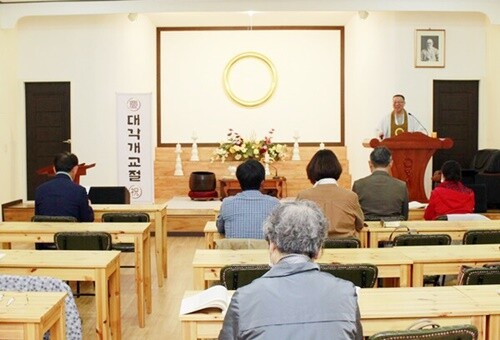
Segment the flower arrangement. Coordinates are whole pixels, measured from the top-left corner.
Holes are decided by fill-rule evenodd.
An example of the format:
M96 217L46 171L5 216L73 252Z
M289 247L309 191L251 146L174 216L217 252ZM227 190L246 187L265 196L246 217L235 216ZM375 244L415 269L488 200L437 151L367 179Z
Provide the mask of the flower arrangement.
M261 140L256 140L254 136L246 140L238 133L232 129L229 129L226 140L220 143L219 147L214 150L211 161L220 160L223 162L226 160L245 160L251 158L259 160L263 159L268 162L273 162L286 159L287 154L286 145L283 144L273 143L272 140L274 129L271 129L267 135Z

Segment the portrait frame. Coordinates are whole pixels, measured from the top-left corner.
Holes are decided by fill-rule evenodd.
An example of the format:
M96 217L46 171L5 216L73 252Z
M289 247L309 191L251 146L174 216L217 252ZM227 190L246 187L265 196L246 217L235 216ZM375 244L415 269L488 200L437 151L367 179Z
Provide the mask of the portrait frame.
M445 43L446 45L445 36L445 29L417 29L415 32L415 68L445 68Z

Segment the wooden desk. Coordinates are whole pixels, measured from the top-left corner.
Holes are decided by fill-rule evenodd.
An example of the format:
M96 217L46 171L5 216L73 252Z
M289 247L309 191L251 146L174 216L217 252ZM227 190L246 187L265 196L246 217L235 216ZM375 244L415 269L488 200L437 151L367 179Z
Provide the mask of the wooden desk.
M475 230L500 229L500 221L493 221L405 221L401 223L412 230L416 230L420 234L434 234L438 233L450 235L453 241L462 241L464 233L469 230ZM378 248L379 241L389 241L390 236L393 232L392 239L398 235L406 233L406 229L402 228L396 232L396 228L385 227L381 227L379 222L364 222L369 226L362 229L359 239L360 239L362 248ZM224 235L219 233L216 226L215 221L207 221L204 228L205 245L207 249L215 249L215 241L224 238Z
M152 312L151 272L150 249L150 223L104 223L100 222L86 223L71 223L59 222L55 223L43 222L0 222L0 243L19 242L53 242L55 233L60 232L74 231L83 232L98 232L103 231L111 234L113 242L134 243L135 251L135 270L137 303L139 323L140 327L145 327L145 308L149 314Z
M98 204L92 205L94 212L96 221L101 221L102 214L112 212L144 212L149 215L155 232L155 248L157 272L157 278L159 287L163 287L164 280L167 276L167 203L159 204L111 204L107 205L103 204ZM34 201L22 202L22 200L15 201L6 203L2 205L3 221L31 221L32 216L34 216Z
M262 193L271 195L280 198L286 197L286 193L284 189L286 186L286 177L281 177L276 179L272 178L266 178L262 184L260 189ZM233 178L224 178L219 180L220 186L220 195L222 199L228 196L234 195L239 192L241 192L241 188L239 183L237 179Z
M0 339L20 339L31 340L33 339L42 340L45 332L50 331L50 339L55 340L66 339L64 299L67 293L61 292L0 292L3 296L0 302ZM10 305L7 305L11 298L14 299Z
M435 246L419 246L397 247L392 249L397 249L408 258L413 261L412 272L412 287L419 287L423 286L423 279L424 275L435 275L450 274L457 275L461 265L477 266L481 266L486 263L491 263L498 262L500 258L500 253L499 244L487 245L457 245Z
M400 225L416 231L420 234L447 234L451 236L452 240L461 242L463 238L464 233L469 230L477 230L496 229L500 230L500 220L493 220L489 221L401 221ZM381 227L380 222L374 222L365 222L368 226L368 228L364 227L362 233L366 235L367 242L367 246L371 248L377 248L380 241L388 241L393 232L392 239L396 236L407 232L405 228L399 228L397 232L395 228L385 227Z
M205 242L206 249L215 249L215 244L216 240L225 238L224 237L224 235L219 233L216 226L216 222L214 221L207 221L204 228Z
M370 263L378 266L378 278L399 278L400 282L400 286L405 287L410 286L411 276L410 278L412 261L402 254L397 248L365 249L323 249L322 256L315 262L322 263ZM193 261L193 272L194 288L198 290L207 288L209 281L214 281L219 280L220 270L223 266L233 264L265 264L269 263L269 251L265 249L225 250L214 249L196 249Z
M409 212L408 220L418 220L423 221L424 219L424 215L425 209L421 208L419 209L410 209ZM489 218L491 220L500 220L500 210L494 209L480 214L482 215Z
M467 296L454 287L447 287L396 288L372 289L361 289L359 297L359 305L364 336L369 336L381 331L406 329L409 325L423 318L428 318L441 325L472 324L479 329L479 339L498 340L498 336L485 337L485 327L487 318L490 312L488 308L479 306ZM184 340L208 338L217 338L222 327L223 317L221 312L213 309L179 316L182 326ZM188 291L185 296L193 295L198 292Z
M487 338L493 340L500 340L500 285L478 285L476 286L472 285L470 286L455 286L458 290L467 296L476 303L478 307L489 309L489 316L487 322Z
M463 294L454 287L425 287L370 289L362 289L358 302L360 307L364 336L387 330L400 330L405 329L411 324L423 318L431 320L442 326L448 326L460 324L471 324L477 327L479 332L479 339L485 339L485 326L489 312L487 308L480 308L468 297Z
M46 250L42 251L32 250L1 250L6 255L0 259L0 274L21 275L33 275L54 277L64 280L95 281L96 329L96 339L110 339L117 340L121 338L120 291L120 251L78 251Z

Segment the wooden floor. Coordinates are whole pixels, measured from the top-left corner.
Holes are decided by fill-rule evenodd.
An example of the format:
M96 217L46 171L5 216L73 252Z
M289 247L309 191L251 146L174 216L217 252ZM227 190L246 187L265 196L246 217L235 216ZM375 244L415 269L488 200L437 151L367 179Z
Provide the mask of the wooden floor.
M152 314L147 314L145 328L139 328L138 323L134 272L134 268L121 268L121 294L122 340L139 339L143 340L161 339L172 340L181 339L181 329L178 316L181 300L185 290L193 289L192 264L195 249L204 247L204 237L168 237L168 276L163 287L159 289L156 279L156 266L153 246L151 260L153 281L152 286L152 292L153 310ZM83 322L84 335L83 340L95 339L95 306L93 297L83 296L75 299ZM133 264L133 253L123 254L122 264ZM93 289L92 283L85 283L82 287L82 291L88 291ZM33 248L33 245L14 244L12 248ZM150 243L154 244L154 238Z

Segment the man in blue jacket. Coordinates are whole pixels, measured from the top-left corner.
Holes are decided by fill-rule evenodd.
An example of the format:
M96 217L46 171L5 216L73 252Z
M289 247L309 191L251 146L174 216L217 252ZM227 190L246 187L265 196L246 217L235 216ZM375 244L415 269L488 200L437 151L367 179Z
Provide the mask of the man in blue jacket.
M94 221L94 213L89 201L87 194L86 189L73 181L78 169L78 159L76 155L68 152L63 152L55 156L54 161L54 166L56 173L54 178L42 184L36 189L35 196L35 215L58 216L72 216L81 222L90 222Z

